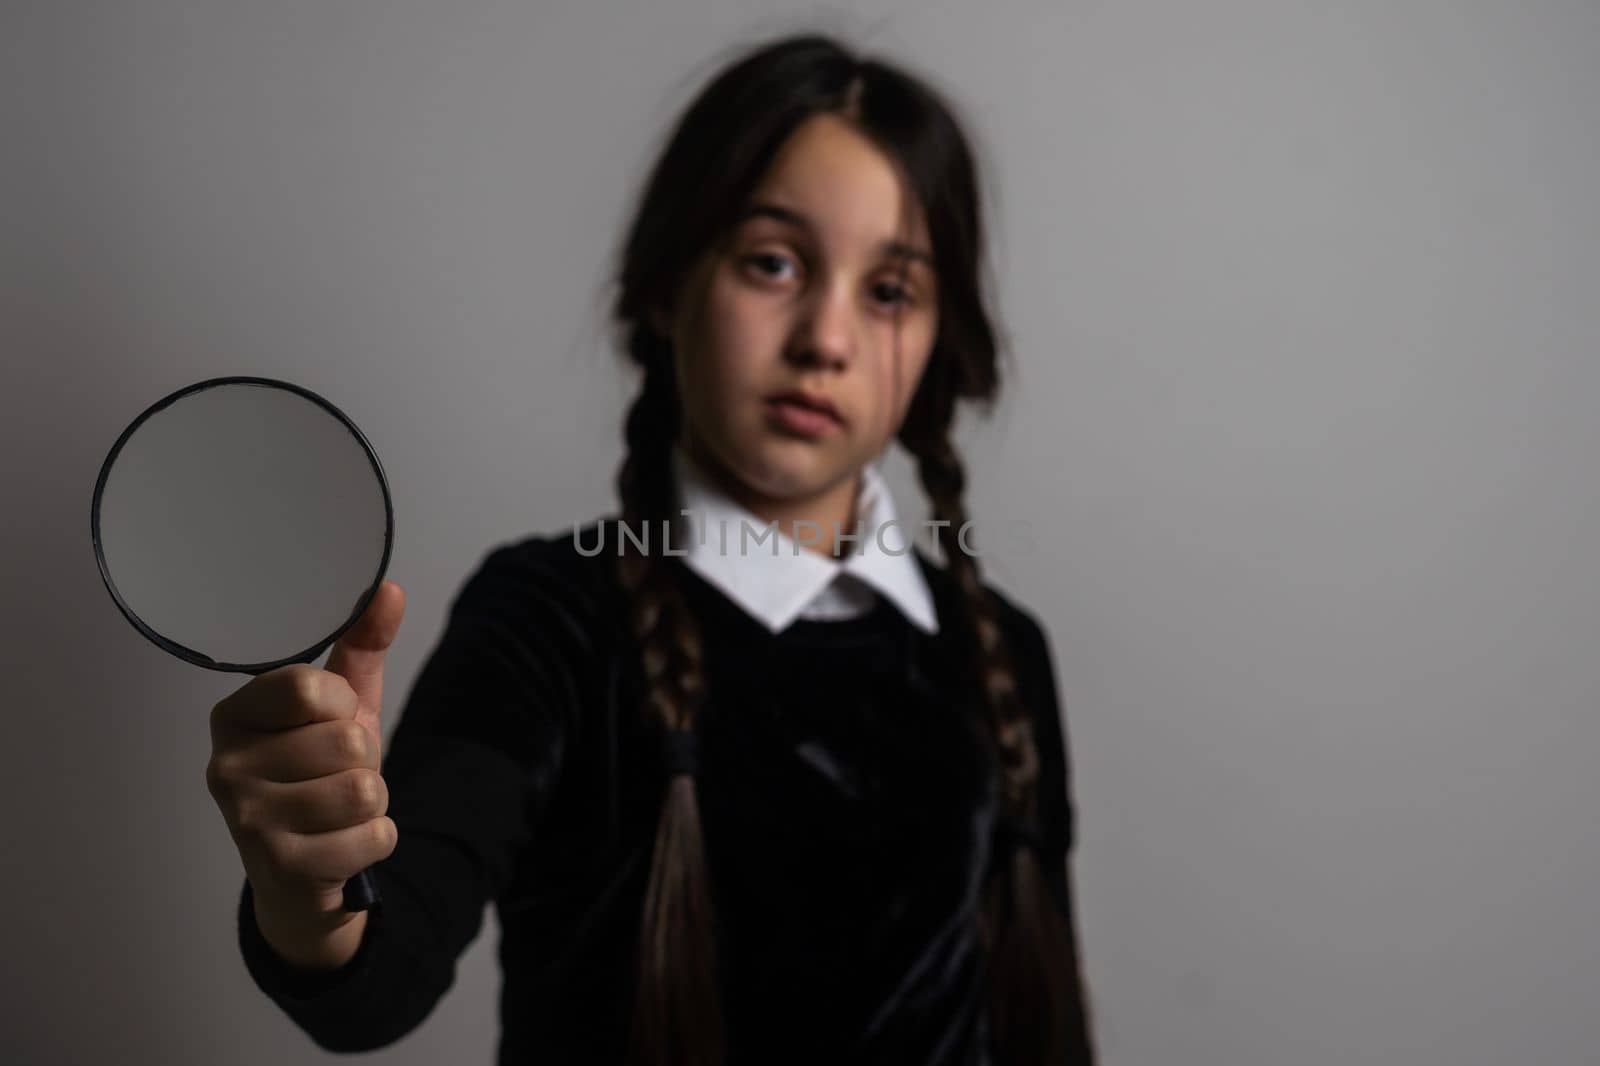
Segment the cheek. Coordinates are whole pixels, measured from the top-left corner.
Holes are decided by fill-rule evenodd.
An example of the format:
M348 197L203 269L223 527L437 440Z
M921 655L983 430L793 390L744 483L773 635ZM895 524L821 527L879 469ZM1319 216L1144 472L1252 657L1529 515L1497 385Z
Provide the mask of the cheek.
M767 353L771 348L769 315L752 306L751 300L731 291L727 285L713 285L707 295L698 332L686 344L679 364L685 405L697 422L714 432L730 429L740 420L748 420L755 406L747 401L770 382L770 370L766 365Z
M930 360L932 348L932 339L925 339L918 348L916 358L908 360L905 368L902 373L900 403L902 411L908 405L917 388Z
M781 324L777 323L770 307L763 306L757 297L724 288L713 292L706 309L704 357L710 383L720 395L736 395L758 389L770 380L773 364L778 363L781 349Z
M884 398L879 404L883 432L891 436L903 419L930 358L933 344L933 330L930 326L903 327L899 340L900 347L897 355L891 336L886 356L880 361L873 385L875 395Z

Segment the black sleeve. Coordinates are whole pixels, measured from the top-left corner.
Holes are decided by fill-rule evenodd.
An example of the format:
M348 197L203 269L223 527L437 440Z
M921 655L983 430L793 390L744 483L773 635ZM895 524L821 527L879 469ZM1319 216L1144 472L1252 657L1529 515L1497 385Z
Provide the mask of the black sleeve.
M420 671L384 752L382 769L399 838L392 854L371 869L382 903L371 913L359 951L338 971L310 971L292 966L273 953L256 924L248 879L242 888L238 912L239 943L247 969L259 988L322 1048L340 1052L369 1050L390 1044L420 1025L453 982L458 958L480 931L485 903L498 897L508 883L517 853L529 839L553 787L573 711L573 614L559 603L561 580L531 568L525 554L505 546L492 552L464 586L451 607L445 632Z
M1013 605L1011 637L1019 680L1019 693L1032 713L1040 770L1039 815L1043 845L1040 857L1043 876L1066 921L1066 933L1069 956L1065 961L1070 978L1066 1018L1067 1044L1064 1062L1078 1066L1094 1063L1096 1056L1089 1015L1089 998L1082 973L1072 860L1076 836L1076 806L1073 799L1070 747L1052 656L1043 628L1029 612Z
M1012 620L1008 628L1021 698L1032 716L1039 769L1039 807L1040 829L1043 839L1042 866L1056 900L1070 919L1072 915L1072 896L1069 872L1070 856L1076 840L1076 806L1073 799L1070 751L1054 663L1043 628L1029 611L1013 603L1005 602Z

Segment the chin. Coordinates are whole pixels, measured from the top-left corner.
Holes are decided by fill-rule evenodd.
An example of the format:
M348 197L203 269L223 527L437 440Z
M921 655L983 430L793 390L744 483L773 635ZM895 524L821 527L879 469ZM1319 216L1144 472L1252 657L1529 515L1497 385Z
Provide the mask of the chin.
M821 491L853 469L846 458L807 442L785 438L765 440L745 454L751 456L743 471L750 485L765 495L776 498L789 498L808 495Z

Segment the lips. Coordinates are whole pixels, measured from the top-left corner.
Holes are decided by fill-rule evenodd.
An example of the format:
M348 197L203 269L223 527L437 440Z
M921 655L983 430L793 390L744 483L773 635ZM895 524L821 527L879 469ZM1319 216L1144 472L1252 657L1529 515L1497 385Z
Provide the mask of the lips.
M827 397L795 389L774 394L768 397L769 402L778 403L790 403L825 415L842 425L844 421L837 409Z

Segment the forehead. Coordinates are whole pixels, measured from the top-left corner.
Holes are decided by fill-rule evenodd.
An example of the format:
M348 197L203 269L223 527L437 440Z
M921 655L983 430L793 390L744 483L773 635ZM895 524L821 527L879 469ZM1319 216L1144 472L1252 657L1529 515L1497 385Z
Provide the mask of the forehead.
M822 240L843 250L848 249L868 253L890 240L904 240L921 249L927 248L927 229L922 210L911 200L900 173L888 157L848 123L833 115L819 114L803 122L784 143L751 194L751 204L773 204L805 217Z

